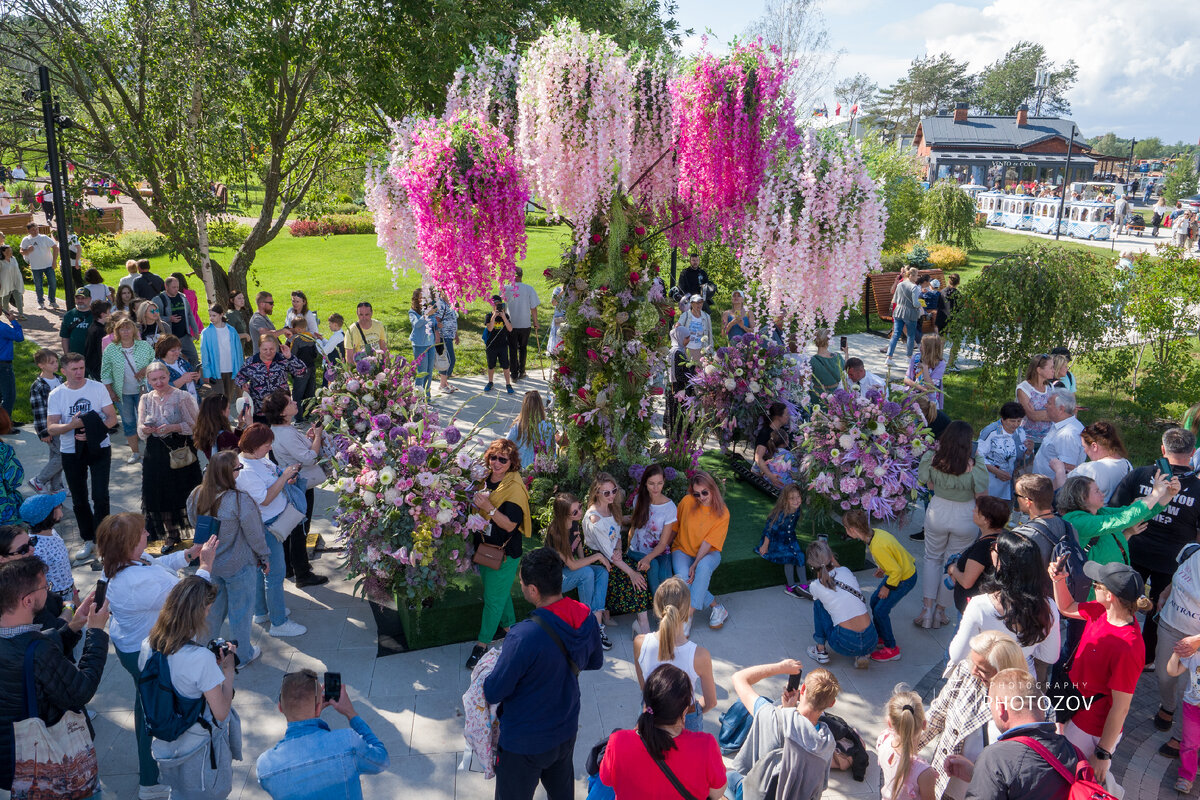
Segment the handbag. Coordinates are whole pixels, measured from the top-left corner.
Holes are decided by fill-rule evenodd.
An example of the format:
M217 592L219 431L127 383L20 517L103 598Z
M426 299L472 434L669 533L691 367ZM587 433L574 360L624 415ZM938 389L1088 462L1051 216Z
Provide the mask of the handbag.
M435 360L435 369L439 372L445 372L449 370L449 360L444 351L437 353Z
M281 543L302 523L306 520L306 512L298 509L289 502L285 504L285 510L266 525L268 531Z
M510 536L503 545L498 545L482 542L476 547L474 555L472 559L473 563L479 566L489 568L497 571L501 566L505 557L505 548L512 537Z
M185 442L181 447L175 448L168 447L169 453L169 467L174 470L182 469L197 463L197 455L188 442Z
M57 723L49 727L37 714L37 703L34 673L36 648L46 640L39 636L31 642L25 652L23 668L26 716L13 724L14 746L14 768L11 791L13 797L54 797L63 800L84 800L93 796L98 788L98 764L94 746L85 716L79 711L67 711Z

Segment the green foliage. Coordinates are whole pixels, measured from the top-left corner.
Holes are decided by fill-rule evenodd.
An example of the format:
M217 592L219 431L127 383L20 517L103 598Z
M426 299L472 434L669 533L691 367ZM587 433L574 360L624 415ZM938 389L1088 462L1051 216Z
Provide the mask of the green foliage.
M1200 327L1200 307L1195 306L1195 299L1200 293L1200 260L1190 256L1184 249L1161 244L1155 253L1140 253L1133 257L1131 271L1121 288L1121 293L1124 298L1124 315L1133 325L1134 329L1148 345L1153 359L1164 364L1171 360L1170 342L1194 335Z
M1191 158L1181 158L1174 165L1166 176L1163 188L1163 197L1167 204L1174 204L1177 200L1197 194L1197 175Z
M914 243L905 256L906 266L921 269L928 269L931 265L929 259L929 249L920 243Z
M251 232L250 226L232 219L218 219L209 224L208 230L210 245L214 247L222 247L237 248L248 238Z
M879 126L889 133L911 133L921 118L952 106L954 101L968 99L973 92L975 81L969 70L968 61L958 61L946 52L925 56L913 60L906 75L891 86L879 91L873 103L868 123Z
M926 192L921 202L921 219L928 241L935 243L947 243L971 252L975 246L976 227L975 222L976 210L974 200L953 181L945 180L936 183Z
M92 266L102 271L113 269L123 270L127 260L168 256L174 257L176 253L167 237L154 232L136 231L114 235L109 234L81 237L84 258L90 261Z
M880 263L880 272L897 272L908 266L907 257L907 252L901 249L885 251L881 256Z
M1049 60L1042 44L1020 40L1002 58L981 70L971 105L988 114L1001 115L1015 115L1019 104L1026 103L1033 115L1039 90L1034 85L1038 69L1049 70L1050 83L1042 98L1042 115L1054 116L1069 113L1071 107L1065 96L1076 82L1078 69L1073 59L1058 67Z
M1069 346L1073 354L1088 354L1101 347L1114 327L1116 293L1111 260L1096 250L1083 251L1044 244L1031 244L996 261L960 290L959 312L951 320L948 336L978 348L981 384L1012 387L1032 356L1058 346Z
M928 261L932 269L940 269L947 273L965 268L969 262L969 256L965 250L945 244L934 244L928 248Z
M883 197L888 212L885 226L884 249L897 246L919 235L921 227L921 206L924 194L920 184L913 176L899 176L888 179L883 188Z

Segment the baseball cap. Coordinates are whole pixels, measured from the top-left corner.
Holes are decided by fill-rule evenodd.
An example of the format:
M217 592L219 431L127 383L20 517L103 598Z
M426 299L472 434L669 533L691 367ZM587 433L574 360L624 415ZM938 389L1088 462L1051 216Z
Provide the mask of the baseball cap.
M931 287L935 289L940 288L940 281L937 279L933 279L931 282Z
M1088 560L1084 565L1083 570L1085 575L1094 581L1100 583L1116 596L1130 603L1136 602L1144 591L1144 582L1140 574L1131 567L1120 562L1115 562L1104 564Z
M78 297L81 296L90 296L90 292L84 287L79 287L76 291L74 296Z
M30 525L35 525L47 519L55 508L63 504L68 493L64 490L53 494L36 494L24 500L20 506L19 513L21 520Z
M694 294L690 296L689 301L691 303L703 302L703 297L698 294Z

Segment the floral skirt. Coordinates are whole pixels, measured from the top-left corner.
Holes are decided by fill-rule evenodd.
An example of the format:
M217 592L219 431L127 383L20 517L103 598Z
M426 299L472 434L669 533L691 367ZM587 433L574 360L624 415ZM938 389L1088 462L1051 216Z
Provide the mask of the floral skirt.
M644 612L648 610L652 604L653 600L648 588L639 590L633 586L627 574L615 565L609 573L609 580L606 607L610 614L615 615ZM585 557L599 552L585 546L584 551ZM626 563L631 563L627 554Z

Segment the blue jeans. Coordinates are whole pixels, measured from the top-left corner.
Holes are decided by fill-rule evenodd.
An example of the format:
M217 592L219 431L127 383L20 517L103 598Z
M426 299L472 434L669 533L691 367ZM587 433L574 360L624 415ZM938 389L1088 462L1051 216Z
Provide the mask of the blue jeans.
M225 578L213 576L210 581L217 590L217 596L209 610L207 623L210 637L219 636L222 622L228 618L231 639L237 641L243 653L243 661L249 657L252 631L250 610L255 598L255 588L259 571L255 565L249 564L233 575ZM268 532L265 536L275 538Z
M448 369L441 373L448 378L453 374L456 363L456 357L453 339L443 339L444 355L445 353L448 363Z
M43 281L48 279L49 295L49 300L52 305L56 303L56 296L57 280L55 271L52 267L51 269L37 269L31 270L33 278L37 299L39 306L43 304L44 300L43 295Z
M265 531L265 539L269 552L269 572L265 575L260 574L255 581L255 615L260 616L269 615L271 625L283 625L288 619L285 603L284 583L286 567L283 545L271 532ZM270 521L264 521L264 527L268 526Z
M831 617L821 602L817 600L814 604L814 640L819 645L824 645L838 653L852 657L867 656L876 649L878 637L873 623L860 633L852 631L844 627L834 625Z
M685 717L685 730L696 732L703 732L703 713L699 705L694 705L693 710L687 713Z
M721 562L721 553L717 551L711 551L697 563L694 578L690 586L691 602L693 610L700 610L711 605L715 602L715 598L708 589L713 574ZM675 576L687 581L689 570L693 562L693 557L682 551L676 550L671 553L671 560Z
M0 404L10 416L15 402L16 394L15 376L13 369L12 360L0 361Z
M602 610L606 605L607 583L607 571L602 568L596 569L594 565L589 565L573 570L563 567L562 592L564 594L572 589L577 589L579 601L588 607L592 612ZM597 594L598 572L604 574L602 590Z
M907 328L907 341L906 345L907 355L911 360L915 347L920 341L920 327L917 320L902 320L895 317L893 333L888 348L887 355L890 359L893 355L902 332Z
M135 690L134 707L135 739L137 743L140 786L153 786L159 783L159 769L151 751L151 737L145 726L145 719L140 693L137 689L140 672L138 665L140 652L124 652L116 650L119 663L132 676Z
M122 394L120 404L120 415L124 436L131 437L137 435L137 419L140 396L139 392L132 394Z
M660 584L673 575L673 567L670 553L663 553L651 561L647 575L648 588L651 595L655 593ZM647 554L630 550L628 554L630 562L635 565L643 559Z
M435 373L435 366L436 352L433 344L413 347L413 359L417 367L417 373L415 384L418 388L423 388L427 395L430 391L432 378Z
M913 589L916 584L917 576L915 572L912 576L904 580L896 588L891 588L886 598L880 598L880 590L885 583L877 587L870 600L870 606L872 610L874 622L879 637L887 648L897 647L890 619L890 613L897 603Z

